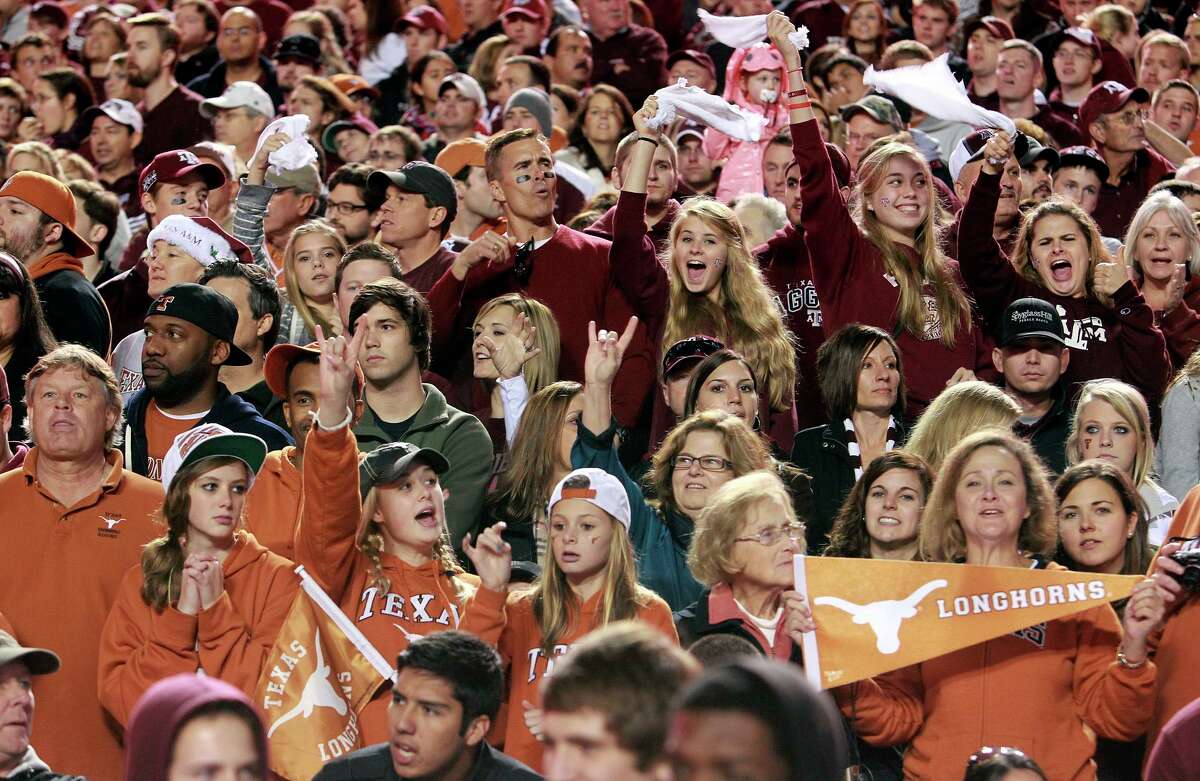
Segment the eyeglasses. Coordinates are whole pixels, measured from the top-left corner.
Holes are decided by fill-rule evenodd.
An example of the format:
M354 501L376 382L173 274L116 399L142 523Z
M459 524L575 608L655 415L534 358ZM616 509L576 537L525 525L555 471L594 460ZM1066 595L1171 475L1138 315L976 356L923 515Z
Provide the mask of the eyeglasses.
M754 536L733 538L737 541L754 542L767 547L773 546L785 537L795 542L803 539L806 528L805 523L791 522L786 524L768 527L761 530Z
M689 471L693 463L698 462L703 471L716 472L722 472L733 468L732 462L718 456L703 456L699 458L687 455L678 455L672 461L674 471Z
M1145 109L1128 111L1113 116L1113 119L1118 123L1127 127L1142 123L1150 118L1150 111Z
M1053 56L1053 59L1066 60L1064 59L1084 60L1091 61L1094 57L1093 51L1087 50L1070 50L1064 47L1056 51Z
M368 207L364 205L347 202L341 202L327 201L327 209L330 211L346 217L352 216L361 211L366 211Z
M236 28L230 27L221 31L221 35L226 38L248 38L256 36L258 32L256 29L248 27L242 28Z
M967 767L968 770L975 768L978 764L991 759L997 756L1002 756L1011 757L1015 759L1027 759L1027 755L1019 749L1005 746L997 747L985 746L968 758Z

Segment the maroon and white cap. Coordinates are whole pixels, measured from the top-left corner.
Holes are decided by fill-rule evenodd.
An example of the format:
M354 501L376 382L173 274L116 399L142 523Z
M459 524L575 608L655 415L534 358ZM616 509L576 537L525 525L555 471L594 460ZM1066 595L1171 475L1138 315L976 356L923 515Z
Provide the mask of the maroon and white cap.
M543 0L505 0L500 14L501 18L514 15L521 15L536 21L543 21L548 18L547 6Z
M1138 87L1131 88L1116 81L1109 80L1094 86L1080 106L1078 114L1078 126L1083 136L1089 143L1093 141L1089 129L1090 125L1104 115L1117 112L1132 100L1141 103L1149 103L1150 95L1144 88Z
M155 157L142 171L139 177L138 193L148 192L155 184L176 181L194 172L199 173L211 190L224 186L227 180L224 171L214 163L202 160L189 150L178 149L161 153Z
M410 25L421 30L435 30L443 34L447 34L447 24L443 15L436 9L428 5L420 5L415 7L395 23L397 28L402 30Z

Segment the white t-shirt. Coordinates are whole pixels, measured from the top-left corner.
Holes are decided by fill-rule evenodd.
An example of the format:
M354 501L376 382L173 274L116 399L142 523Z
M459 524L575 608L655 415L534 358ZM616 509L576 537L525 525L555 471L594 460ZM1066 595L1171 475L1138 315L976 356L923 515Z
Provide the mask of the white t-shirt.
M128 402L130 398L144 387L144 383L141 365L141 355L145 341L145 334L144 330L138 330L122 339L113 350L111 360L111 365L116 376L123 402Z

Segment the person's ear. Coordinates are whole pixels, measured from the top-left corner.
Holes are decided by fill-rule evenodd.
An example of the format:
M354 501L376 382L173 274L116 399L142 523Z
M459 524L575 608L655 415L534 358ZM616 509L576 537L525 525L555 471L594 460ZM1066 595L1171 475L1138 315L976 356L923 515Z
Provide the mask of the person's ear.
M427 227L431 230L437 228L443 224L448 215L448 210L443 206L437 206L430 209L429 216L427 220Z
M991 354L993 366L999 374L1003 375L1003 351L998 347L994 347Z
M212 365L219 366L224 364L231 354L231 344L225 340L217 339L210 353L210 362Z
M1060 359L1060 372L1065 374L1070 361L1071 351L1068 347L1063 347Z
M621 177L621 173L618 167L614 165L610 172L610 180L614 188L619 191L622 186Z
M151 195L149 192L143 192L140 197L140 201L144 212L149 215L153 215L157 213L157 208Z
M48 244L61 242L63 239L64 225L56 221L51 221L45 228L43 235L43 240Z
M265 335L274 325L274 315L269 313L260 318L259 318L256 330L256 336L261 337Z
M485 715L481 715L473 719L464 732L464 742L469 747L474 747L484 740L491 726L491 718Z
M1094 76L1098 74L1101 70L1103 66L1103 61L1099 58L1095 58L1091 67L1091 74Z
M11 429L13 420L13 409L11 403L6 402L0 410L0 429L1 429L6 440Z
M257 40L257 51L261 53L266 49L267 40L267 36L265 31L260 31Z
M61 100L64 109L74 109L76 105L76 100L75 95L68 93Z
M290 429L292 425L292 417L290 403L285 400L282 404L282 408L284 419Z
M489 189L494 199L499 203L504 204L506 201L503 191L498 182L490 180L488 182Z
M450 496L450 491L447 487L442 487L442 491L443 501L447 501Z
M98 248L108 236L109 232L106 226L95 222L91 227L86 238L92 244Z
M296 200L297 208L301 215L306 216L310 214L315 204L315 196L310 193L302 193Z
M1100 120L1096 120L1089 124L1088 130L1094 140L1100 144L1104 144L1106 140L1106 129L1104 123Z

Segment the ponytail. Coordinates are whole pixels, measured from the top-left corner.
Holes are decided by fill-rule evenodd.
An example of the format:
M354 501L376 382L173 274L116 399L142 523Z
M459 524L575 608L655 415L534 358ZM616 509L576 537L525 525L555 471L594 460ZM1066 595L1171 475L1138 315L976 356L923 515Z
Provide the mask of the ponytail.
M141 558L143 580L141 595L146 604L157 611L161 611L179 599L185 555L181 541L174 531L170 530L167 534L150 542L145 546Z

